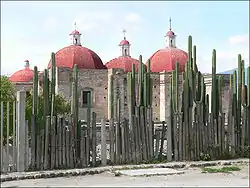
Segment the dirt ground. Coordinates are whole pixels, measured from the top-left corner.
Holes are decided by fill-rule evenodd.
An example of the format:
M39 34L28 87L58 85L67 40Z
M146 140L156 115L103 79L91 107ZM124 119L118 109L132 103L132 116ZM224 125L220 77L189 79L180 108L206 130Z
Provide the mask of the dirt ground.
M178 186L176 187L193 186L199 187L208 186L216 186L239 187L249 187L249 165L240 165L241 170L239 171L228 173L202 173L201 168L191 168L183 170L186 173L179 175L158 176L142 177L116 176L112 173L108 172L96 175L92 175L73 177L50 178L46 179L32 179L15 181L5 182L1 183L1 187L26 186L24 187L30 186L34 187L43 186L49 187L64 186L82 186L80 187L88 186L92 186L111 187L115 186L150 187L161 187Z

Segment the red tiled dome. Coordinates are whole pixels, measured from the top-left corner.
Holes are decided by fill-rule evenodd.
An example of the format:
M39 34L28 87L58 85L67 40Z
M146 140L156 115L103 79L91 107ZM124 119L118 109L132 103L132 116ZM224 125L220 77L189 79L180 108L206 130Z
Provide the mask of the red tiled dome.
M188 54L184 51L180 49L176 48L169 47L164 49L159 50L156 52L149 58L151 63L150 66L152 72L161 72L165 70L167 72L175 70L176 61L177 62L179 62L179 68L182 73L185 69L185 65L188 59Z
M106 69L106 68L99 56L93 51L85 47L83 47L79 45L71 45L69 46L64 48L60 50L55 54L56 62L56 66L59 67L64 67L73 68L75 64L77 64L79 69ZM51 59L50 61L47 67L51 67Z
M14 82L28 82L32 81L34 74L33 69L32 71L29 67L25 67L25 68L14 73L9 79L9 81Z
M132 58L128 56L120 56L120 57L112 59L112 60L105 64L108 69L115 68L120 68L124 70L126 72L131 72L132 70L132 65L135 64L135 68L137 72L138 71L139 65L139 61L136 59Z

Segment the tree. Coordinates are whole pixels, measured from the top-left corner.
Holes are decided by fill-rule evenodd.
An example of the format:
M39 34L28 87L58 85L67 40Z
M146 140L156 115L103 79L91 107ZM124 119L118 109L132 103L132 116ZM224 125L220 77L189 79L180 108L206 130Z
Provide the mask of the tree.
M69 102L61 95L57 94L55 97L55 114L60 115L65 115L70 113L71 106ZM33 100L32 92L30 94L26 96L26 120L29 120L29 126L31 121L32 111ZM40 95L38 97L38 110L36 120L37 118L37 122L42 122L43 118L43 110L44 108L43 97L44 96Z
M14 85L10 82L8 77L6 76L1 76L0 85L1 86L0 89L0 101L5 101L3 102L10 101L14 101L15 97L15 92L14 94L15 90Z
M0 89L0 101L3 101L4 105L4 111L3 116L1 114L0 119L0 123L1 121L2 116L3 117L4 129L4 137L6 140L7 134L7 102L9 102L9 135L12 136L13 130L13 101L14 103L16 99L15 92L15 88L13 84L9 81L7 76L1 76ZM62 115L69 114L71 106L70 107L70 102L66 100L63 96L59 95L55 95L55 114L60 115ZM25 108L26 114L26 120L28 120L30 127L31 123L32 107L33 103L32 96L32 89L30 92L26 92L26 110ZM38 111L37 118L38 122L42 122L40 121L43 120L43 97L41 93L38 97Z
M3 130L4 138L6 138L7 132L7 103L9 103L9 125L10 135L12 135L13 129L13 103L15 100L15 90L14 85L10 82L8 77L6 76L1 76L0 85L0 97L1 105L3 104L3 113L2 115L0 111L0 121L1 123L3 119L3 123L4 127ZM2 107L0 108L1 109Z

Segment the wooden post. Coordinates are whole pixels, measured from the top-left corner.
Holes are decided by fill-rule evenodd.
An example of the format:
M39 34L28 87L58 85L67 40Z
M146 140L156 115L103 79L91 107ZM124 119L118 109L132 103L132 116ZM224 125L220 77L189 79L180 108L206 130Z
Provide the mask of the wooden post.
M172 122L171 124L172 119L171 115L170 115L167 125L167 151L168 149L167 155L167 159L168 161L172 161L172 152L173 154L172 145ZM160 155L162 155L162 150L164 141L163 138L164 140L165 128L164 124L163 122L162 129L161 148Z
M17 94L17 132L16 136L17 144L17 171L19 172L23 172L25 169L24 157L25 151L25 118L26 100L26 95L25 91L18 91Z
M55 156L56 155L55 151L56 153L55 148L55 144L56 146L55 140L56 132L55 134L56 129L55 131L56 123L56 117L54 116L52 116L51 123L51 147L50 149L51 153L49 154L51 154L50 158L51 156L50 161L51 169L54 169L55 167L55 159L56 161Z
M29 168L30 163L29 156L30 149L29 144L29 134L28 125L29 121L27 120L26 119L25 130L25 170L28 170ZM40 149L43 151L43 148ZM42 156L43 158L43 155Z
M45 142L44 159L43 163L44 165L44 170L47 170L48 169L49 159L49 152L48 154L49 150L48 151L49 147L49 139L50 133L49 133L51 121L51 116L47 116L46 118L45 131L45 138L44 142Z
M7 155L6 160L6 165L7 169L5 170L8 170L9 166L9 129L10 125L9 118L10 118L9 111L10 111L9 100L7 103L7 129L6 142L7 140L6 145L6 155L7 153L6 157Z
M94 112L92 112L92 163L93 167L96 166L96 155L97 157L96 150L96 113Z
M106 166L107 164L107 154L106 150L107 152L106 141L106 128L105 119L102 119L101 122L101 162L103 166Z
M17 165L16 160L16 155L17 157L16 152L16 101L14 101L13 104L13 131L12 135L13 139L12 148L13 154L12 152L13 158L12 157L13 164L13 171L17 170L16 169L16 163Z
M1 172L5 171L4 170L3 166L4 168L3 161L3 150L4 152L3 147L3 143L4 137L3 132L4 128L3 130L4 126L4 123L3 125L4 121L4 115L3 106L4 104L2 100L1 102L1 141L0 145L1 149L1 160L0 158L1 162Z
M115 156L114 147L115 141L114 137L115 139L114 130L114 123L113 118L111 118L109 124L110 122L109 126L109 130L110 142L110 159L112 164L114 164L115 160Z

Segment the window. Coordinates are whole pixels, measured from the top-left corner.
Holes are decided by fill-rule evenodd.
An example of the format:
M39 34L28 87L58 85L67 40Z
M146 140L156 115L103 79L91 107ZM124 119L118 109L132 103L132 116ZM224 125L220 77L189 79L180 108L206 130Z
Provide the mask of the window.
M125 51L125 56L127 56L127 49L123 50Z
M82 91L82 102L83 106L84 106L88 105L88 94L90 94L90 99L91 97L91 91Z

